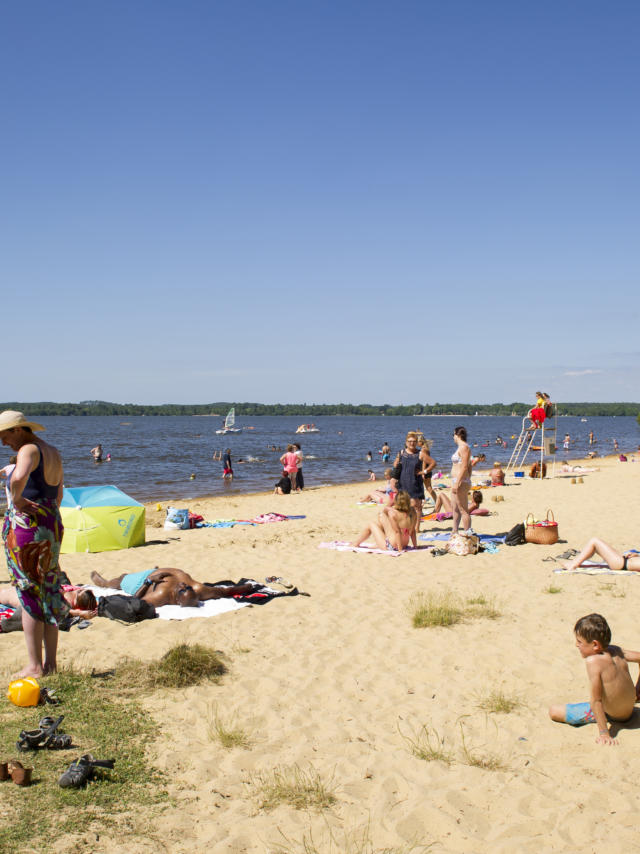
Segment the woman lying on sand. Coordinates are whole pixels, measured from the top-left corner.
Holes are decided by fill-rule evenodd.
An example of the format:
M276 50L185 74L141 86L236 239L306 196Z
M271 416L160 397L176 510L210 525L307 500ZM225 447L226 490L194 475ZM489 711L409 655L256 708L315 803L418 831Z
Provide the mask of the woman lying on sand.
M375 501L376 503L392 505L398 490L398 483L396 478L392 477L393 469L387 468L384 473L385 478L387 478L387 483L385 489L376 489L360 500L361 503Z
M376 520L367 525L358 538L352 545L359 546L372 536L378 549L394 551L405 551L411 539L414 548L417 548L416 524L416 511L412 505L410 495L405 491L400 491L397 495L393 507L386 507L381 510Z
M435 507L432 515L445 513L448 514L452 514L452 506L449 497L442 491L438 494ZM472 501L469 503L468 508L470 514L481 515L485 514L477 514L475 511L479 510L483 500L483 496L481 490L474 490L472 493Z
M562 565L562 569L571 570L579 568L584 562L592 558L595 553L601 556L607 564L611 570L627 570L640 572L640 554L627 553L623 554L617 551L599 538L592 538L574 559Z
M87 620L97 615L97 603L93 592L82 587L78 587L71 585L61 585L62 595L69 608L69 615L73 617L77 616ZM14 586L0 588L0 603L17 609L21 606Z

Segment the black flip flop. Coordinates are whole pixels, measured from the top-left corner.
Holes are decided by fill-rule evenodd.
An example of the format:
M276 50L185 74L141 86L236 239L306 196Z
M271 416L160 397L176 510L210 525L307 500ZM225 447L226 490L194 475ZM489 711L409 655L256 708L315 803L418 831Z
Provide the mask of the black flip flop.
M92 778L95 768L102 768L113 769L115 763L115 759L103 760L95 760L91 754L86 754L81 757L70 764L69 768L61 775L58 782L60 787L65 788L78 788L86 784L87 781Z

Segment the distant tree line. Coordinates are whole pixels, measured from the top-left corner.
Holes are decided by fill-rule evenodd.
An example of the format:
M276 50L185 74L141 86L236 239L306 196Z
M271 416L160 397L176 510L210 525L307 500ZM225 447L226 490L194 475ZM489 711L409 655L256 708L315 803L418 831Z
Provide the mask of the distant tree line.
M233 405L238 416L283 415L307 417L337 415L397 415L401 416L422 415L488 415L525 415L532 405L518 402L507 404L500 403L488 404L446 403L402 405L340 404L273 404L218 402L206 404L167 404L157 405L119 404L102 401L85 401L78 403L64 403L46 402L30 403L8 402L0 404L0 410L17 409L29 416L107 416L206 415L217 414L223 417ZM578 402L574 403L557 403L558 414L578 416L636 416L640 425L640 403L623 402L611 403Z

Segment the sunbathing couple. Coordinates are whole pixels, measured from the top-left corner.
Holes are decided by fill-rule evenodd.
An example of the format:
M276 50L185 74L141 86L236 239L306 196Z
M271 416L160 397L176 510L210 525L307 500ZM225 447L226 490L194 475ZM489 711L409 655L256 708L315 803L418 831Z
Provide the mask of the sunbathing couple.
M200 602L212 599L229 598L248 595L256 589L254 583L235 585L216 586L196 581L187 573L177 568L156 568L134 573L126 573L108 581L95 571L91 573L92 582L99 587L120 589L127 594L146 601L156 607L171 604L183 607L197 607Z

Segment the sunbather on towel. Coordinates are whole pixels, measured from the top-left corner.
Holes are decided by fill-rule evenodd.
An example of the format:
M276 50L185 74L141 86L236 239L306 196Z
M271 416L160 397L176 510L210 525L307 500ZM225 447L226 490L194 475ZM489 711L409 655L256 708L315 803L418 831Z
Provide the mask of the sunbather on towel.
M578 568L586 561L593 557L596 553L602 557L611 570L627 570L640 572L640 554L625 553L625 554L619 552L599 538L592 538L574 559L561 565L562 569L573 570Z
M61 585L62 596L69 607L69 615L73 617L77 616L87 620L97 615L97 605L95 597L92 591L85 589L81 586L65 585ZM7 605L17 609L21 606L14 586L0 587L0 604Z
M445 519L452 518L452 508L450 498L443 492L438 493L433 515L441 516L444 518L437 521ZM468 506L469 514L484 515L487 513L479 513L480 507L483 500L483 496L481 490L474 490L472 493L472 500Z
M211 599L227 598L246 595L256 589L254 584L219 586L206 585L193 579L188 573L176 568L156 568L135 573L126 573L109 581L94 571L90 575L95 586L119 589L128 594L144 600L157 607L170 604L186 607L197 607L199 602Z
M393 551L404 551L411 540L415 549L417 547L416 526L416 511L412 506L409 494L405 491L399 491L393 507L385 507L380 511L376 520L367 525L358 538L352 545L359 547L372 536L378 549Z

